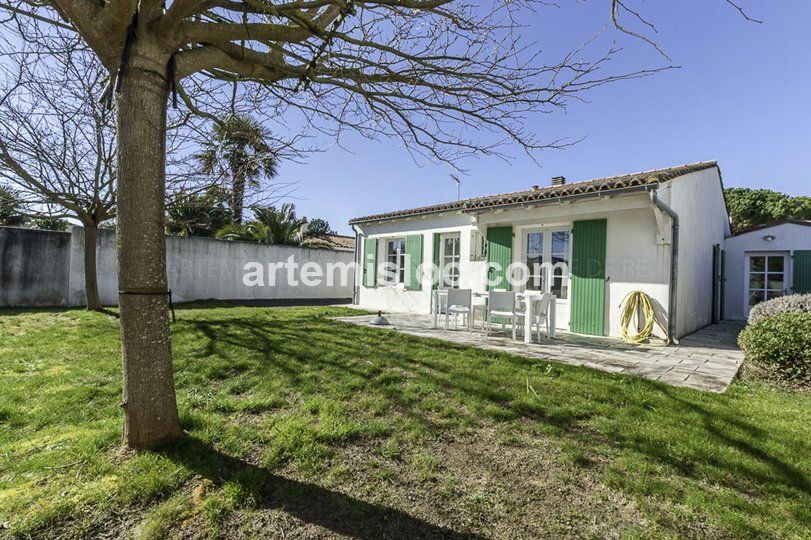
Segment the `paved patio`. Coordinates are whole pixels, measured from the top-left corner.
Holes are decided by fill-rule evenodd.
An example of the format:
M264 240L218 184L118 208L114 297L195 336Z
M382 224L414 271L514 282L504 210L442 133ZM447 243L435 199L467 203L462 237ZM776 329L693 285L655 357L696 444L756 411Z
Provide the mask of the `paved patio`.
M715 392L724 392L737 373L743 360L743 355L736 343L737 334L743 327L742 323L727 321L707 327L681 339L679 345L666 347L653 343L649 345L629 345L617 339L590 337L557 332L557 339L552 340L542 337L540 343L527 344L499 335L485 339L483 332L474 330L471 334L465 329L445 331L441 328L431 328L429 315L386 313L386 317L392 325L372 328L394 331L497 351L507 352L532 358L545 359L572 365L579 365L610 372L637 376L673 385ZM335 318L340 321L368 326L372 315Z

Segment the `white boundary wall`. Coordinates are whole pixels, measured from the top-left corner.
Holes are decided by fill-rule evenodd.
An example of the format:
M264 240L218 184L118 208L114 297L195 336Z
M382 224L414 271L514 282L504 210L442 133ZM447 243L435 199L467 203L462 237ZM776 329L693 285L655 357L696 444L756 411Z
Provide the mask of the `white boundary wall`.
M326 269L328 264L351 264L354 259L353 251L302 248L295 246L269 246L204 238L166 237L167 249L167 273L174 302L205 299L244 300L308 300L325 299L346 300L352 297L354 283L351 271L347 283L342 285L336 272L333 285L328 286L325 279L317 286L290 285L284 277L285 269L279 269L274 286L248 286L243 283L246 263L257 262L264 265L286 261L291 255L298 266L311 261ZM0 300L0 307L80 306L85 304L83 255L84 241L82 228L76 226L71 233L64 233L0 227ZM104 305L116 305L118 293L116 269L115 232L100 229L97 244L97 272L101 300Z

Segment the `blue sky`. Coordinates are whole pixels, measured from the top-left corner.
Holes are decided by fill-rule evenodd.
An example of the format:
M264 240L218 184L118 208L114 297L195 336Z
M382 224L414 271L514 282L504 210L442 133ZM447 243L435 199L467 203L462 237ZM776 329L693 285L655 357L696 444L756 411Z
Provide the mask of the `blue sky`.
M808 160L811 150L811 44L806 23L811 20L811 2L805 0L740 1L750 15L764 21L763 25L747 22L723 0L637 0L634 4L657 26L656 41L681 68L592 90L586 103L573 102L566 110L533 119L527 126L545 141L565 137L585 140L568 149L544 151L536 155L537 165L517 148L509 152L516 157L509 164L497 158L467 160L461 164L470 173L463 177L462 197L525 189L533 184L547 184L551 176L562 175L573 181L713 159L718 159L726 186L765 187L795 195L811 193ZM298 182L293 197L300 215L326 218L340 233L351 233L346 221L355 216L453 200L457 189L448 176L453 170L446 164L416 163L396 140L371 141L351 135L341 142L352 153L321 140L328 151L313 155L306 164L283 164L280 180ZM551 53L569 50L609 24L608 0L560 0L561 8L543 8L526 18L526 34ZM603 47L614 41L624 49L612 65L617 72L660 66L667 62L647 45L608 27L600 38Z

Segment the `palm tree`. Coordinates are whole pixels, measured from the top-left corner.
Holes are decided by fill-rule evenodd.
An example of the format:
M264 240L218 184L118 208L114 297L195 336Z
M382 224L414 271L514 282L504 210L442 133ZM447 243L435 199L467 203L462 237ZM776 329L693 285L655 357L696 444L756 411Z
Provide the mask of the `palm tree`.
M253 209L254 215L254 220L244 224L240 223L232 223L220 229L215 236L219 239L255 242L270 245L298 245L303 239L305 226L307 222L306 218L297 218L295 211L295 204L285 203L278 209L273 206L258 206Z
M224 122L215 126L212 140L206 144L205 150L197 156L202 166L203 173L229 176L231 180L231 198L230 203L232 223L237 224L242 222L247 187L257 188L263 176L270 181L278 175L278 159L276 153L268 143L271 134L263 125L249 116L234 114Z
M306 218L297 218L295 211L295 205L290 203L284 203L279 210L273 206L267 207L258 207L254 209L255 221L265 229L268 244L287 245L295 245L299 244L302 238L303 230L307 222Z

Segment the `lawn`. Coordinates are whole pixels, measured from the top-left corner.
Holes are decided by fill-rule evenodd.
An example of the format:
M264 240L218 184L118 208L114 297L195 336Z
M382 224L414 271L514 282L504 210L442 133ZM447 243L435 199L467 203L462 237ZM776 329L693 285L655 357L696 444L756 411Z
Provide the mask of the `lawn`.
M341 308L249 308L199 303L179 309L173 332L179 407L187 438L169 448L135 455L121 451L120 372L116 317L78 310L0 311L0 537L255 537L456 538L577 537L811 537L811 395L738 380L722 395L671 387L640 379L549 363L329 320L351 312Z

